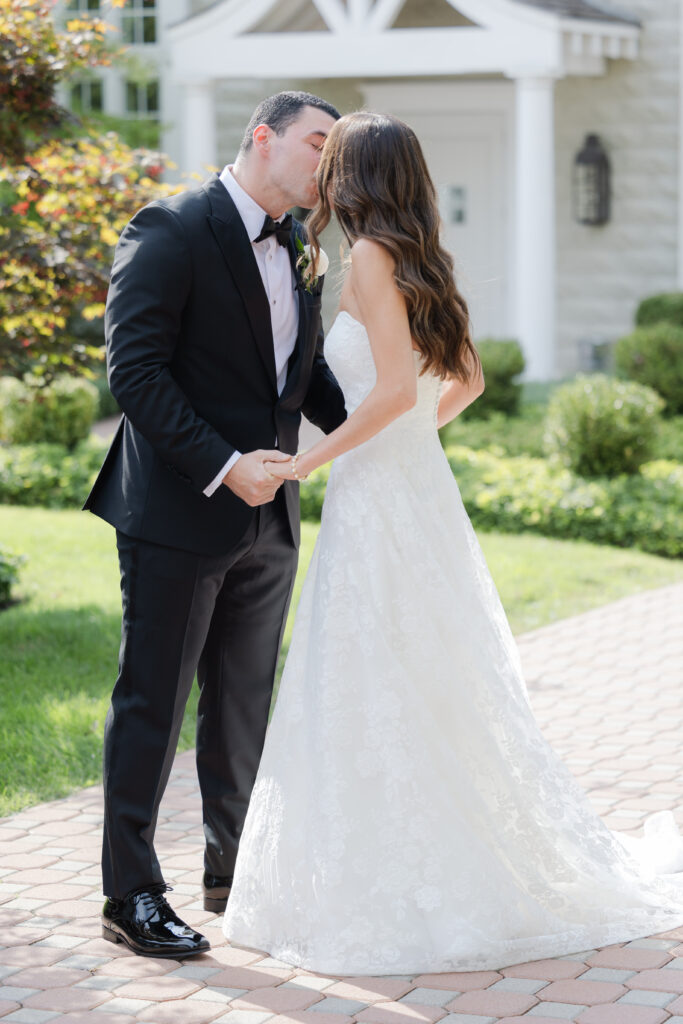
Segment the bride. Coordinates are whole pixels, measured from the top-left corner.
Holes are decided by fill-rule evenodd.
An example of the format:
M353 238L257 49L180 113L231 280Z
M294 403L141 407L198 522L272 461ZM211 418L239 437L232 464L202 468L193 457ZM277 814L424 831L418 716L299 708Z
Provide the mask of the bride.
M638 938L683 924L683 844L668 811L651 817L652 838L637 840L611 832L593 812L581 788L544 739L531 709L513 636L436 432L480 395L485 384L470 336L466 304L454 285L452 260L440 245L436 193L412 129L393 117L358 112L338 120L327 139L318 173L319 203L309 219L313 265L319 252L318 237L334 211L351 246L352 263L342 291L341 310L326 340L325 356L344 391L349 419L305 453L265 467L275 476L301 478L333 459L320 532L302 592L292 641L243 832L223 927L230 942L258 949L301 968L335 974L409 974L492 969Z

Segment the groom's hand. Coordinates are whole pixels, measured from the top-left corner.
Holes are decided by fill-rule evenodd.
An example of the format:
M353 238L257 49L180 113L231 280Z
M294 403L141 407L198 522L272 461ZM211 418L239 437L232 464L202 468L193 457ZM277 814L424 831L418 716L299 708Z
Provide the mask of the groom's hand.
M272 462L289 461L291 456L276 450L256 450L256 451L241 455L223 479L223 483L228 487L249 506L255 507L272 501L283 480L275 478L267 472L263 464L267 460Z

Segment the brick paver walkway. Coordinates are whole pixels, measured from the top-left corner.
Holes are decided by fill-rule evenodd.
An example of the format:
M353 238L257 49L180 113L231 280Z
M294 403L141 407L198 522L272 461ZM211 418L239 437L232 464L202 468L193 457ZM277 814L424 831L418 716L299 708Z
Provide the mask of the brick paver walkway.
M60 801L31 808L0 823L0 1016L2 1023L127 1024L134 1022L192 1024L214 1021L230 1024L336 1024L434 1024L556 1024L560 1021L588 1024L683 1024L683 930L552 960L523 964L496 971L387 978L338 978L313 975L251 952L230 947L221 936L218 918L204 912L199 898L202 851L199 801L191 752L178 757L159 819L158 848L167 879L175 888L169 899L183 917L210 937L212 952L185 963L139 958L99 937L101 791L97 786ZM519 641L533 704L545 734L572 768L609 826L638 833L640 819L655 808L672 808L683 821L683 767L681 675L683 586L673 586L627 599L522 636Z

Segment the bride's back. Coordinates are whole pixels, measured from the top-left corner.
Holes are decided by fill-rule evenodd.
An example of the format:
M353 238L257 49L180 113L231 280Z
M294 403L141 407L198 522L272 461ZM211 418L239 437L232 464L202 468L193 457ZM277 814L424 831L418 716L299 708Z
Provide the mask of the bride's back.
M325 358L336 377L344 394L347 411L349 416L368 395L376 381L376 371L368 336L365 326L343 309L337 317L325 340ZM415 366L417 378L417 399L414 407L396 419L361 447L365 452L372 445L377 456L381 447L384 458L388 454L387 447L415 451L424 448L425 443L438 441L436 422L437 407L442 384L441 380L431 372L419 375L423 357L418 351L414 351Z

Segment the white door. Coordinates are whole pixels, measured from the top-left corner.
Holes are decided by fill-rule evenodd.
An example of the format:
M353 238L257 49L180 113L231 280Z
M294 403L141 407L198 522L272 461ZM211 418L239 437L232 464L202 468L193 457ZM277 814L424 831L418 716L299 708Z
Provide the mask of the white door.
M454 111L453 106L462 107L467 100L469 86L463 82L453 88L429 86L418 108L419 86L414 90L409 102L403 101L402 91L371 85L366 86L366 108L390 112L408 122L418 135L432 176L439 193L445 245L454 256L456 283L468 302L475 338L510 336L510 326L508 202L511 184L506 155L507 139L505 110ZM457 91L457 103L449 104L450 109L441 109L445 89L454 100ZM440 103L434 111L435 88L439 90Z

